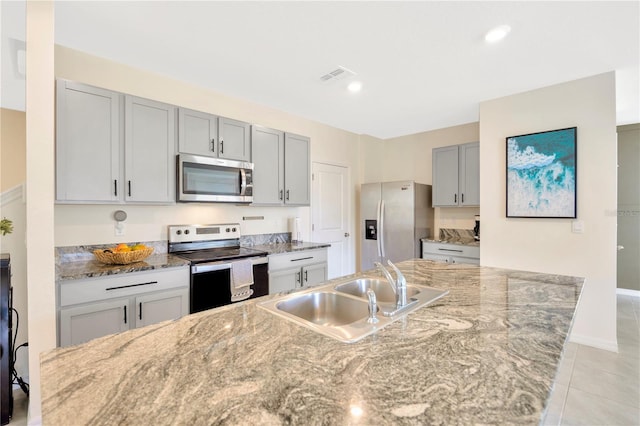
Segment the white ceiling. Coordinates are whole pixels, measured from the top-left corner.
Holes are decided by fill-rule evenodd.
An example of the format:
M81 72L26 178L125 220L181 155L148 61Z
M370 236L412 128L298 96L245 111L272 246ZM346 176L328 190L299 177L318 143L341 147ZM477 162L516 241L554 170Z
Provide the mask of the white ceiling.
M356 133L387 138L477 121L479 102L614 70L617 76L617 124L640 122L640 14L638 1L606 2L451 2L422 1L356 2L211 2L153 1L55 2L55 33L56 43L278 109ZM502 23L512 26L511 34L501 43L490 45L482 39L486 31ZM321 84L320 76L342 65L357 73L357 77ZM345 87L354 78L363 82L362 92L353 95Z

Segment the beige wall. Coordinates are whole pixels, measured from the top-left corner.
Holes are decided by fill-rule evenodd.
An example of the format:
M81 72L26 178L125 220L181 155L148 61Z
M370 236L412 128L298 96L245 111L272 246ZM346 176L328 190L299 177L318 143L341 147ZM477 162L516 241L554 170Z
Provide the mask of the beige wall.
M26 204L27 290L29 297L28 313L29 357L29 381L30 385L29 408L29 424L41 423L40 353L56 346L56 334L54 242L54 211L53 207L54 195L54 107L55 103L54 90L54 38L53 23L54 19L53 2L31 1L27 3L26 42L27 46L26 59L27 75L26 80Z
M480 103L480 146L482 218L482 240L481 265L587 277L578 308L572 332L572 341L616 351L616 137L615 76L613 72ZM578 220L584 222L584 234L572 233L572 220L505 218L505 138L509 136L577 126L577 208Z
M26 112L0 108L0 192L3 192L21 184L25 181L25 162L26 116Z
M640 245L640 124L618 126L618 218L617 243L625 248L617 254L617 288L640 291Z

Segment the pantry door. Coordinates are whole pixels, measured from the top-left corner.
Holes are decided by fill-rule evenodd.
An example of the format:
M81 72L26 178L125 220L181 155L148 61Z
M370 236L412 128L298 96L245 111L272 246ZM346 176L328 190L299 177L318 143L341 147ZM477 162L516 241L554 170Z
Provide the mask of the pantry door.
M312 241L331 244L328 250L328 279L343 276L354 272L353 263L350 255L352 238L349 228L350 206L351 202L349 192L349 167L314 162L312 166Z

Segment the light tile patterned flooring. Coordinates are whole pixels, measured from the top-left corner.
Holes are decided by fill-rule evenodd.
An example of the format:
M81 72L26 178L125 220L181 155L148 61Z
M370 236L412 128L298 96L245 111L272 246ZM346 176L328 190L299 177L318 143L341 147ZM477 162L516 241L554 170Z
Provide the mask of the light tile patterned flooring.
M640 425L640 298L626 295L617 295L617 319L618 353L607 351L573 343L569 343L559 369L557 380L551 396L547 416L543 425L591 425L595 426Z
M551 397L544 425L570 425L599 426L640 425L640 297L617 295L617 315L618 353L611 352L573 343L568 344L558 373L558 377ZM15 390L14 394L15 400L15 409L11 425L27 426L27 400L21 390Z

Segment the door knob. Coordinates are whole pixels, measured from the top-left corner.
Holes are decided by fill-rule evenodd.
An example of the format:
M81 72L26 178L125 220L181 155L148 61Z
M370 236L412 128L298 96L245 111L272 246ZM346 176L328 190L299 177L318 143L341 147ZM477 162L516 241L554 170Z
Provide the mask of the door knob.
M344 235L345 237L349 237L351 235L347 232L345 232Z

